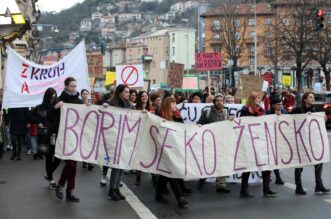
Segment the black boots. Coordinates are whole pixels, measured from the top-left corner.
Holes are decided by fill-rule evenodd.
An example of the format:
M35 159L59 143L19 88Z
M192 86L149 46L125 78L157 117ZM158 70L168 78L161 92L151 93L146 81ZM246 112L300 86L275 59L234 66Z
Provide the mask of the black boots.
M326 189L323 184L324 183L316 183L315 192L316 193L326 193L330 192L330 189Z
M302 184L297 184L296 187L295 194L300 195L306 195L307 194L305 190L303 189Z
M264 189L263 191L264 197L276 197L274 196L278 193L274 191L273 191L270 189Z
M110 188L108 194L110 196L111 200L115 201L124 200L126 199L124 195L121 193L119 189L114 189Z
M240 194L240 198L255 198L255 195L251 194L246 190L246 191L241 190Z
M66 192L66 201L71 202L79 202L80 201L79 198L75 197L72 193L72 190L67 189Z
M189 202L181 197L179 198L178 198L177 202L177 206L181 208L185 208L185 207Z
M197 184L197 190L202 190L203 187L206 179L202 178L204 179L199 179L199 180Z
M281 178L280 174L279 169L276 169L275 168L274 173L276 177L275 184L280 185L284 185L284 182Z

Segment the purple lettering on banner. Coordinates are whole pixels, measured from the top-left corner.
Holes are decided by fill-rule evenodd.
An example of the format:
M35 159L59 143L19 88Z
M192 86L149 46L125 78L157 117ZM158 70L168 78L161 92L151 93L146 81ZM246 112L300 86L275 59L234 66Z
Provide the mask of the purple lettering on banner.
M157 134L159 134L159 130L156 126L152 125L150 128L149 132L152 139L154 143L155 149L155 151L153 159L150 164L143 164L141 161L140 164L141 166L147 169L148 168L149 168L154 165L155 162L157 158L158 152L157 142L156 141L153 135L153 134L152 130L155 129Z
M241 123L241 119L239 119L239 124L235 119L234 122L239 126L234 126L233 129L240 129L240 133L239 133L237 142L236 143L236 147L234 160L233 169L235 171L244 170L248 168L244 167L236 167L237 155L238 157L239 148L240 144L244 129L245 129L245 126L241 126L240 123Z
M286 163L281 157L281 162L284 164L288 164L292 161L293 157L293 151L289 141L288 140L284 134L281 128L282 123L283 124L287 124L285 125L289 126L289 123L286 121L281 121L278 126L278 128L280 132L287 144L289 148L290 152L290 157L288 161Z
M121 132L122 116L121 114L120 116L118 129L117 136L116 145L114 155L113 164L117 163L117 153L119 145L119 141Z
M79 118L79 114L77 110L72 108L67 108L65 120L64 135L63 155L66 156L70 156L74 154L76 152L78 145L79 140L78 135L74 129L74 127L78 124ZM72 131L76 138L76 145L74 149L71 152L65 153L66 145L67 142L65 141L67 140L66 137L69 130ZM76 120L72 126L68 126L68 120L70 112L73 112L76 117Z
M52 70L48 72L48 78L54 78L56 74L57 71L59 71L59 67L55 67L57 68L51 69ZM52 73L54 74L51 74Z
M187 147L189 147L196 163L198 167L200 175L202 176L202 172L197 158L192 148L191 142L195 137L197 134L198 133L194 133L194 134L189 140L188 142L187 139L187 132L185 129L185 133L184 137L185 135L185 140L184 144L185 148L185 177L187 174Z
M321 161L324 156L324 147L325 147L323 138L320 125L318 121L316 119L312 119L309 124L309 141L312 154L313 158L317 161ZM313 146L311 140L312 139L311 132L311 125L313 122L317 122L316 123L318 127L318 130L320 134L322 145L322 149L321 156L318 158L316 158L314 153ZM315 135L314 137L316 137Z
M213 175L215 173L217 164L216 146L216 143L214 133L210 130L205 130L202 135L202 153L204 169L206 174L209 175ZM207 172L205 160L205 145L204 141L205 135L206 133L210 133L212 137L213 141L214 157L214 165L212 171L209 173Z
M131 164L132 158L136 148L138 136L139 136L141 124L142 119L140 116L139 118L134 124L132 128L129 127L128 118L127 114L126 116L125 114L122 128L122 132L120 148L118 158L117 164L119 164L119 162L121 154L123 138L125 132L124 131L125 126L130 134L137 126L137 131L135 140L133 148L129 162L129 166Z
M47 69L43 69L42 68L41 73L39 77L39 80L47 79L45 77L46 74L47 76L48 70Z
M113 115L111 113L99 110L99 111L101 114L101 121L99 134L98 139L98 146L96 151L95 160L97 160L99 152L100 142L101 134L102 136L103 142L103 146L105 151L107 160L109 160L109 156L107 146L106 140L105 136L104 131L109 129L113 127L115 123L115 119ZM112 122L109 126L105 127L104 124L105 119L105 115L106 115L112 118Z
M35 79L38 80L38 76L37 75L41 69L33 67L32 66L31 79L31 80Z
M166 142L167 136L168 138L169 131L173 131L176 132L176 130L168 128L167 128L164 138L163 142L161 146L161 150L159 159L157 165L156 170L166 173L171 174L171 171L164 170L159 168L159 167L163 153L166 147L167 148L172 148L172 146L171 145L167 145Z
M275 143L275 148L272 140L271 135L268 127L267 122L264 122L265 129L265 133L267 145L268 161L268 165L270 165L269 144L269 140L274 160L275 165L278 165L278 156L277 139L277 126L275 121L274 123L274 127L275 137L274 135Z
M259 164L258 162L258 158L256 149L254 140L257 139L261 139L258 137L253 137L253 136L252 132L251 127L255 126L259 126L262 124L260 123L253 123L255 124L250 124L248 125L249 131L251 138L253 148L254 152L255 162L256 160L256 166L258 167L267 165L265 164L267 163Z
M95 111L91 111L87 113L84 119L83 124L81 130L79 143L80 149L80 154L83 159L86 160L90 158L95 148L96 144L97 137L99 124L99 114ZM94 137L93 145L91 150L89 154L86 157L83 153L82 146L82 140L86 123L87 122L89 117L91 114L95 114L96 116L97 124L95 128Z
M301 163L301 159L300 154L298 140L297 136L300 135L300 140L301 138L302 145L306 153L309 160L309 162L311 162L310 155L309 157L308 151L304 142L301 134L301 130L303 126L307 119L304 119L302 123L301 124L297 130L296 127L296 120L293 120L294 124L295 134L296 145L298 157L300 163Z

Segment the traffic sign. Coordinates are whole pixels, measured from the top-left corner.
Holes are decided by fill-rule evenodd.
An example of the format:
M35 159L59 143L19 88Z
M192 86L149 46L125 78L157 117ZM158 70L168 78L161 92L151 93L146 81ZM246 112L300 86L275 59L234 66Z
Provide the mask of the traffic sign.
M124 65L122 66L116 66L116 74L117 84L124 84L130 87L142 87L144 86L143 75L143 66L141 65Z

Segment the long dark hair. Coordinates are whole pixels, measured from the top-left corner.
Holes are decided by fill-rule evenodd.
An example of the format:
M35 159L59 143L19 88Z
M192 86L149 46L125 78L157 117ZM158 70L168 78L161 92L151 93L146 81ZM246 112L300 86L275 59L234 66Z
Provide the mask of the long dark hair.
M142 106L143 104L141 100L143 94L146 93L148 95L146 91L139 91L138 96L137 94L136 105L136 109L139 110L143 110ZM150 101L148 97L148 100L146 104L145 110L150 111Z
M111 104L114 106L118 106L124 104L124 100L121 98L121 94L125 89L126 88L130 89L129 88L127 85L121 84L117 86L113 95L111 99Z
M55 104L57 96L57 93L55 89L51 87L49 87L45 92L45 93L43 97L42 105L45 106L49 107ZM53 98L53 96L55 93L55 98Z

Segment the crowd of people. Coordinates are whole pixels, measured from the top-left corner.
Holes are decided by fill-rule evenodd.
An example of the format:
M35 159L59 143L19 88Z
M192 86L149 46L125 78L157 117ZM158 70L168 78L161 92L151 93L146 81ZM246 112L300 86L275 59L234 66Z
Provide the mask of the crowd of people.
M258 93L252 92L245 103L240 99L236 98L235 93L230 89L217 92L212 88L210 93L207 87L203 92L179 93L161 90L155 92L139 91L132 89L125 85L118 85L113 92L102 95L95 92L91 93L85 89L77 91L77 81L71 76L64 81L65 88L58 97L55 89L49 87L45 92L42 103L31 109L27 108L11 108L2 110L0 140L0 158L5 152L11 152L11 160L21 160L22 149L25 144L27 148L27 154L32 154L35 160L45 158L45 165L46 179L50 189L54 190L58 199L64 199L64 190L66 186L66 201L73 202L81 201L73 193L76 182L77 161L71 160L62 161L55 156L55 143L59 127L60 115L60 109L64 103L81 104L89 105L94 104L142 111L142 113L152 113L166 120L176 122L183 122L176 105L182 103L212 103L211 107L203 110L197 124L200 126L221 121L234 119L223 106L227 104L243 104L241 111L241 116L262 116L266 114L274 114L279 115L288 113L299 114L317 112L313 105L314 99L314 92L307 90L299 93L292 89L279 89L271 87L269 92ZM169 192L167 188L168 181L176 198L178 207L185 207L188 203L184 196L192 195L193 190L187 187L183 179L169 178L165 176L152 174L152 182L155 189L155 201L162 203L169 202L165 197ZM126 200L126 197L120 191L124 169L111 168L110 183L108 194L112 201ZM323 163L315 166L315 179L316 183L315 192L327 193L331 190L324 187L322 180L322 173ZM270 188L270 177L271 171L262 171L263 193L265 197L275 196L277 192ZM242 175L240 198L253 198L254 194L250 194L248 180L251 173L245 171ZM303 168L295 168L295 181L296 187L295 194L304 196L307 192L303 189L301 177ZM216 177L216 192L229 193L230 189L226 185L226 177ZM110 168L103 165L100 184L105 187L107 183L106 175ZM65 163L59 179L55 180L53 174L61 162ZM141 184L142 173L138 171L129 172L136 175L136 187ZM274 170L276 178L275 184L285 184L278 170ZM200 179L197 183L197 189L202 190L206 179ZM92 171L95 166L83 162L82 167ZM0 99L4 91L0 90Z

